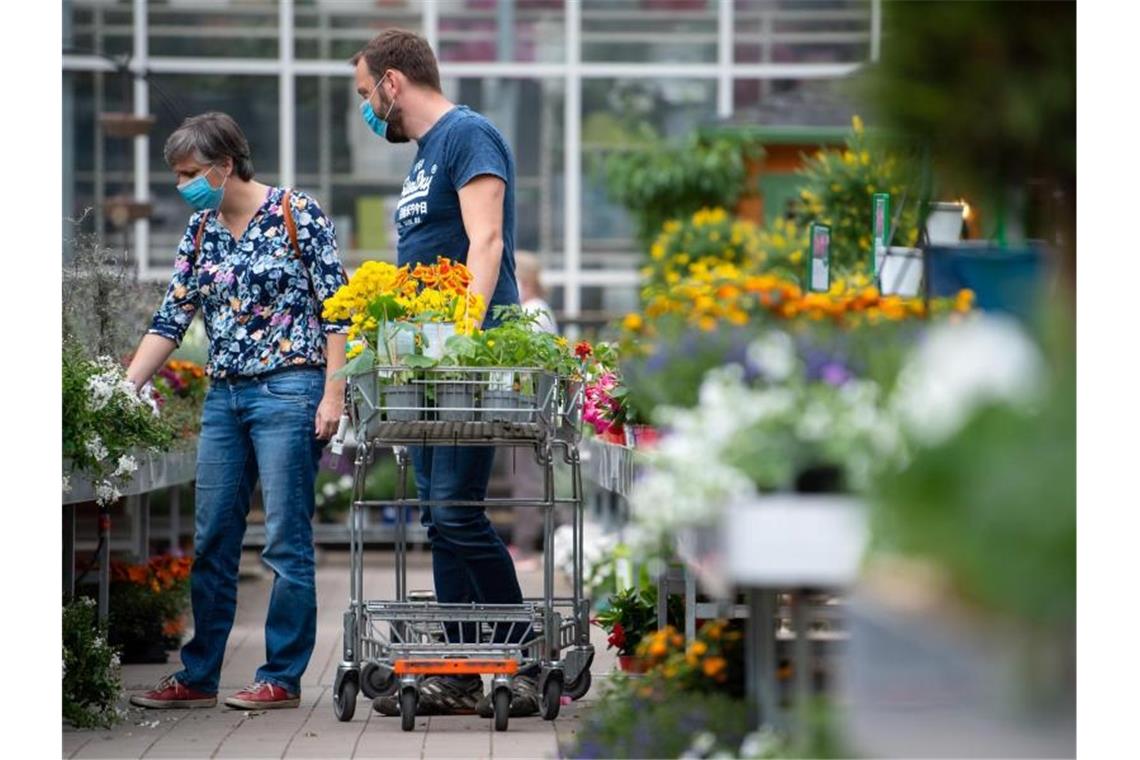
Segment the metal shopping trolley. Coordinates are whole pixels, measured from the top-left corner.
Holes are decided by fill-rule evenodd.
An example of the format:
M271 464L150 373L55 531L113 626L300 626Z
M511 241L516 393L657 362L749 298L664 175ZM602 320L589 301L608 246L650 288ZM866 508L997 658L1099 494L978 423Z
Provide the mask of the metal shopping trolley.
M381 367L349 378L349 410L357 443L350 534L350 605L344 616L343 658L336 672L333 705L338 720L352 720L359 692L370 698L398 693L403 730L413 730L420 680L427 675L490 674L495 728L502 731L508 726L511 676L521 672L536 674L543 719L557 718L563 693L576 700L589 691L594 650L589 641L589 602L583 597L582 526L582 484L578 446L582 385L540 369L439 367L411 370L405 367ZM543 595L517 604L444 604L410 595L407 580L407 510L409 505L473 507L500 506L543 509L545 542ZM478 502L421 500L407 497L408 446L513 446L531 451L544 472L544 495L533 499L497 499ZM363 589L363 509L395 506L395 600L368 600ZM554 508L569 505L573 513L573 590L570 598L555 596L553 552ZM365 476L378 450L392 448L397 464L397 491L393 501L366 501L363 492ZM571 498L556 498L553 470L558 457L571 469Z

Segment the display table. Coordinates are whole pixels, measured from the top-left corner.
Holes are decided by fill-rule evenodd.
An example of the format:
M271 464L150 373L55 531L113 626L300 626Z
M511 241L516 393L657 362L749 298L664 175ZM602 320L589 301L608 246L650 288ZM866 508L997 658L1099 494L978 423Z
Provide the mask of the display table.
M597 437L583 437L579 447L583 477L596 484L599 488L616 494L624 498L628 498L639 469L635 462L635 450L629 447L603 441Z
M140 561L145 561L149 554L150 533L149 494L157 490L171 489L170 508L171 546L178 546L180 527L180 500L177 486L194 481L197 455L197 438L180 441L177 448L167 452L157 453L138 451L132 453L139 466L128 481L118 486L121 494L131 506L131 544L133 552ZM80 472L70 475L70 490L62 494L63 514L63 546L64 594L70 598L75 594L75 505L96 500L94 483ZM98 607L100 620L106 620L109 609L110 555L111 546L109 509L102 506L99 516L98 537Z

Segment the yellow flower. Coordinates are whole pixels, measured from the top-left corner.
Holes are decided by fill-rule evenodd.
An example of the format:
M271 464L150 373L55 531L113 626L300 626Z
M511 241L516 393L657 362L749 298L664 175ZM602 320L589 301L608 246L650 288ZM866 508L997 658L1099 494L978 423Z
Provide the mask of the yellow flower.
M643 320L640 314L633 312L631 312L624 317L622 324L625 330L631 332L639 332L643 326Z
M560 347L565 348L568 344L568 339L562 336L560 336L555 339L556 344Z
M346 352L346 359L352 359L362 353L364 346L362 343L354 343L349 346Z
M664 258L665 254L665 245L659 240L652 245L650 251L651 258L658 261Z
M697 657L703 656L708 650L707 644L701 641L694 641L689 646L687 654L691 654Z
M803 258L803 254L802 250L795 250L789 254L788 259L790 263L794 264L798 264L802 262Z
M648 651L649 655L655 657L663 657L667 652L667 644L662 640L658 639L654 639L650 645Z
M860 154L860 159L861 163L865 166L869 166L871 162L871 158L869 153L867 150L863 150Z
M495 340L488 340L486 344L488 348L493 348L495 344Z
M714 330L716 326L716 321L713 317L705 316L698 319L698 325L701 330L706 332L710 332Z
M852 125L853 129L857 134L863 132L864 126L863 122L859 115L855 114L852 118Z

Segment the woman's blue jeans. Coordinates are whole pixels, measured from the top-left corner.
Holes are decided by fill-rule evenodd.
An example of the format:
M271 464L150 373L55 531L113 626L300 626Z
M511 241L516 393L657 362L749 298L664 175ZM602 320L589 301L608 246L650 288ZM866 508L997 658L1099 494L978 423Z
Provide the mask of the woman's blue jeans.
M299 695L301 677L309 662L316 636L315 565L311 522L315 506L314 486L320 455L325 442L315 437L315 414L324 391L324 369L305 367L274 373L265 377L213 381L206 397L197 460L195 515L195 551L190 583L195 636L180 651L184 669L175 675L180 682L207 693L217 693L224 653L236 611L238 570L251 494L259 480L265 512L266 542L261 558L275 572L265 629L266 661L255 674L255 681L267 681Z

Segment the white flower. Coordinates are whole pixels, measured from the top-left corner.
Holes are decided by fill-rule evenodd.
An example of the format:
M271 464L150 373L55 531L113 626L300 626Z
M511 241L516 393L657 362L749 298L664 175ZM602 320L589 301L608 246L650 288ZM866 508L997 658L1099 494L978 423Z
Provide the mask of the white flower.
M1043 390L1044 363L1038 349L1016 322L1011 317L984 315L963 323L941 325L931 330L923 344L911 355L900 374L892 404L909 433L926 445L936 445L954 435L980 406L989 403L1032 404Z
M90 408L94 411L99 411L106 407L114 394L115 387L105 374L99 374L88 377L86 386L90 396Z
M759 758L773 753L779 749L781 743L779 736L769 729L765 728L747 735L741 743L739 754L741 758Z
M338 485L341 490L348 490L352 488L353 484L353 480L352 476L348 475L342 475L337 482Z
M109 452L98 434L94 434L93 437L86 442L85 447L88 453L97 461L101 461L107 457Z
M69 475L65 474L62 477L62 490L64 494L70 493L72 489Z
M828 437L832 429L832 415L823 405L817 402L812 402L805 409L797 424L796 432L799 437L807 441L822 441Z
M782 331L771 330L751 344L747 350L747 357L763 374L766 379L775 382L782 382L790 377L795 368L796 359L795 346L791 337Z
M108 481L104 480L100 480L95 485L95 492L97 500L102 506L117 501L121 495L120 491Z
M714 735L708 731L704 731L697 735L694 739L690 748L701 756L706 755L715 747L716 739Z
M322 494L327 498L332 498L336 496L338 492L337 486L333 483L329 482L324 485L321 490Z
M128 455L122 455L119 460L117 468L112 475L112 477L119 477L131 474L138 470L138 464L134 458Z
M116 668L120 667L121 662L120 661L120 656L117 651L112 654L111 663L111 668Z

